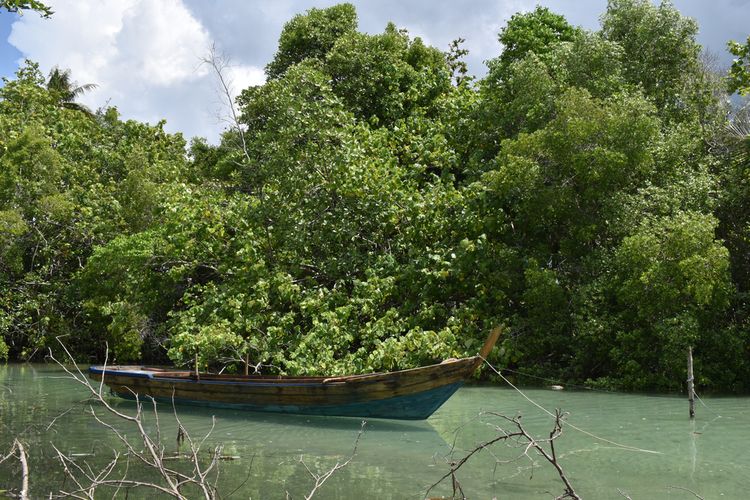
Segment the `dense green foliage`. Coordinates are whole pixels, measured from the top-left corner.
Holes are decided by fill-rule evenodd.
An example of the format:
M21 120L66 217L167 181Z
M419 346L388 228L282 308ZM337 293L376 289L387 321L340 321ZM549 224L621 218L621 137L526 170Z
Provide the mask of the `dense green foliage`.
M732 41L728 44L729 50L735 57L729 75L729 92L737 92L743 95L750 94L750 36L744 44Z
M100 341L108 323L96 323L82 314L86 309L86 291L75 285L77 274L82 270L94 248L112 241L119 235L135 232L149 224L157 209L160 184L187 176L187 164L184 158L184 140L164 133L160 124L154 127L130 121L121 122L114 107L93 115L69 107L57 89L50 89L34 64L27 64L13 81L6 81L0 92L0 261L0 327L12 357L27 358L57 335L69 335L68 342L84 352Z
M356 32L357 24L357 18L355 8L350 4L342 4L326 9L312 9L303 15L297 15L285 25L280 37L278 50L273 60L267 65L266 70L268 77L272 79L281 76L290 66L299 63L308 58L323 58L333 47L341 36Z
M16 12L22 14L24 10L30 10L35 11L44 18L49 18L53 13L52 9L45 4L37 0L0 0L0 9L4 9L10 12Z
M747 301L750 272L750 144L745 129L730 126L723 91L727 85L701 64L696 25L667 3L655 6L646 0L611 0L598 32L585 32L544 8L513 16L498 36L505 48L481 81L455 76L463 50L443 53L391 25L375 36L358 32L355 9L347 4L298 15L284 27L265 85L248 88L238 98L241 126L226 131L217 147L195 138L185 157L183 140L155 126L120 121L114 108L89 114L69 105L74 96L48 87L32 64L0 90L0 329L11 357L24 359L62 333L80 354L102 356L106 343L118 361L169 356L175 363L292 373L344 373L403 368L476 352L491 326L504 322L510 328L490 360L537 375L632 389L680 387L687 346L694 347L699 383L716 389L750 390L750 311Z

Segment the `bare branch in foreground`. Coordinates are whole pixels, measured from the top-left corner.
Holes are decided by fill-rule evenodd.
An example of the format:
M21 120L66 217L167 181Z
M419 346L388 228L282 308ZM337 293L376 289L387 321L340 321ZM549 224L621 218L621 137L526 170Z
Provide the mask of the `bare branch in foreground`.
M330 477L338 471L350 464L356 455L359 442L366 425L366 421L362 421L360 429L356 437L353 449L351 454L345 462L338 462L330 469L325 472L320 474L312 471L303 460L301 456L299 461L305 468L315 482L314 486L305 497L305 500L310 500ZM286 498L290 498L288 491Z
M18 496L21 500L28 500L29 482L28 454L22 442L17 439L14 439L11 449L6 455L0 457L0 464L13 457L17 458L21 465L22 473L21 484L21 490Z
M632 500L632 499L628 493L618 488L617 490L620 495L628 500Z
M700 500L704 500L704 497L703 497L697 493L687 488L679 486L670 485L666 488L669 490L672 489L676 489L684 491L690 493Z
M576 492L558 461L554 445L554 441L562 434L562 425L567 414L556 408L554 425L547 439L535 439L522 425L520 415L512 418L495 412L487 412L483 415L490 415L511 423L516 429L510 432L499 426L496 426L497 436L478 445L460 460L450 462L450 470L427 489L425 495L426 499L430 492L447 478L451 478L453 492L452 498L466 499L466 497L456 475L457 471L474 455L501 441L514 443L522 449L521 455L507 462L515 461L525 457L533 461L529 453L533 450L551 464L556 470L564 485L564 490L562 495L555 497L559 500L565 499L580 500L580 496ZM545 449L545 445L549 446L549 451Z
M71 369L53 357L51 350L49 357L63 369L73 380L86 387L93 401L105 409L107 414L135 427L136 437L130 438L111 423L106 422L94 409L94 405L89 405L89 412L96 421L111 432L124 446L127 458L125 473L120 477L112 477L123 455L116 451L112 460L103 468L95 470L86 462L83 467L56 448L57 457L67 476L75 486L71 491L59 491L61 496L83 499L93 499L97 490L101 487L113 488L117 491L122 488L143 488L150 489L177 499L188 499L186 488L194 497L196 489L205 500L217 499L216 483L210 478L218 474L218 464L222 457L222 445L217 446L212 450L209 463L204 468L199 456L201 448L213 430L214 421L211 429L198 443L194 442L174 411L174 417L189 447L189 453L177 456L190 460L193 469L188 472L183 472L167 466L165 462L171 457L165 455L166 447L162 441L156 402L152 399L155 433L154 437L147 431L143 420L144 412L143 404L138 395L133 393L136 407L135 415L126 414L113 407L104 396L104 374L98 387L94 386L76 364L73 357L64 344L58 339L62 348L72 364ZM160 483L128 479L127 474L131 458L157 472L160 478ZM107 357L103 367L106 374Z

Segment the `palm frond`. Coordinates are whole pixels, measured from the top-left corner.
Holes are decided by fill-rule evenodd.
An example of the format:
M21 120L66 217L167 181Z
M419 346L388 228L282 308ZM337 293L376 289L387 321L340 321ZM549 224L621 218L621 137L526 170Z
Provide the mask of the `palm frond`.
M729 137L733 145L731 153L733 161L737 164L746 166L750 169L750 102L737 111L731 118L726 126Z
M83 104L71 101L66 102L62 102L62 106L68 109L75 110L83 113L93 118L95 114L90 108Z
M70 89L71 94L75 97L77 97L85 93L95 89L99 86L93 83L87 83L89 84L84 84L74 88Z
M60 105L72 109L76 109L92 116L94 114L85 106L75 103L76 98L98 87L98 84L90 83L79 85L72 78L70 69L61 69L56 66L50 71L46 86L48 91L56 95Z

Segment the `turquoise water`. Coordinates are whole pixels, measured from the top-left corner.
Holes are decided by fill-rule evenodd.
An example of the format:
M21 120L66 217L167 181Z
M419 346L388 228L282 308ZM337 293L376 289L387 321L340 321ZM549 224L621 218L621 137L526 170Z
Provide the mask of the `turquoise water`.
M568 422L595 435L631 447L626 449L579 432L566 424L556 444L559 461L577 492L584 498L624 498L620 491L635 499L652 498L687 499L696 497L682 487L708 498L747 498L750 490L750 397L703 398L706 406L697 404L697 418L690 422L684 398L583 391L524 389L524 394L547 409L562 408L569 413ZM549 435L553 420L511 388L476 386L461 388L433 417L423 422L370 420L360 438L356 455L348 466L336 472L317 492L315 499L423 499L430 485L448 471L451 458L458 460L476 445L498 435L497 426L513 431L512 425L481 412L494 411L510 416L521 415L524 426L539 439ZM350 457L360 426L360 419L290 416L183 407L177 409L182 423L192 437L201 437L210 430L215 416L215 428L203 447L207 450L222 443L224 455L235 458L221 462L218 485L221 498L305 498L315 483L307 470L320 474ZM68 379L58 366L38 365L0 365L0 457L9 449L14 436L20 436L30 452L32 499L71 487L52 446L75 458L82 467L101 468L112 459L114 449L123 451L115 436L92 418L85 388ZM564 492L554 469L538 455L522 456L522 448L499 443L475 455L456 475L468 498L551 498ZM160 407L160 429L168 454L176 449L177 426L170 406ZM0 465L0 490L20 487L20 467L8 461ZM150 479L149 473L131 461L128 477ZM432 498L452 493L449 479L429 492ZM110 398L120 411L134 413L134 403ZM130 490L127 498L158 498L153 492ZM138 437L129 423L115 422L116 427L132 438ZM145 417L149 430L155 431L153 411L147 409ZM114 491L101 489L101 498L110 498ZM104 409L94 404L92 409L103 415ZM634 447L656 452L634 451ZM124 489L116 496L126 498Z

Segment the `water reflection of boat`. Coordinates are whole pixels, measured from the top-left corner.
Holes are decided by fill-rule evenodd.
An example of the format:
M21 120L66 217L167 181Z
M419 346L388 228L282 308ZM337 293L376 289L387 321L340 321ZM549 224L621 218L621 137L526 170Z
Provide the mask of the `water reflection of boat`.
M198 374L193 372L135 366L91 366L88 376L97 381L104 380L114 394L129 399L134 398L135 394L177 403L240 409L256 411L299 414L420 420L427 418L445 402L481 364L498 339L501 329L497 328L491 332L478 356L447 360L439 364L399 371L346 376L321 377L249 376L234 375Z

